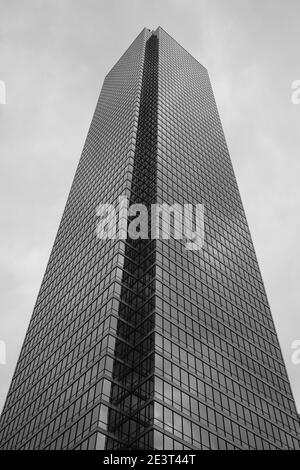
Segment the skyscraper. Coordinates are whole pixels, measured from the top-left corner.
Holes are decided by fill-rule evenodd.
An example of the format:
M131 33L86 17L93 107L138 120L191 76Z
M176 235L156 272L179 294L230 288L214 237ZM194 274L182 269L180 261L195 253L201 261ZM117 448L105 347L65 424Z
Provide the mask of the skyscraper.
M207 71L160 27L155 31L143 30L106 77L66 205L1 417L0 443L3 449L299 449L299 420L248 227ZM121 195L127 196L131 204L142 203L148 208L154 203L205 204L205 244L201 250L188 250L181 239L98 239L95 232L98 203L116 204Z

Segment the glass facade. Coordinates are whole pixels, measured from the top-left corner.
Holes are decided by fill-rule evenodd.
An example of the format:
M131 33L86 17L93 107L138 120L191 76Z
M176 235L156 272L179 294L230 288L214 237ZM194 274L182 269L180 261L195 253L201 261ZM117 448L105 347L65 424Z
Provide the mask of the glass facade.
M63 215L1 417L0 449L299 449L299 420L253 246L207 71L160 27L155 31L144 29L106 77ZM121 195L127 195L131 204L141 203L149 207L154 203L205 204L205 242L202 250L187 251L184 241L175 239L99 240L95 234L96 208L100 202L115 204Z
M296 409L247 223L207 71L171 37L159 27L158 114L157 197L159 202L205 203L205 244L201 251L188 251L180 240L158 240L156 256L156 306L154 447L168 449L289 449L299 448L299 430Z

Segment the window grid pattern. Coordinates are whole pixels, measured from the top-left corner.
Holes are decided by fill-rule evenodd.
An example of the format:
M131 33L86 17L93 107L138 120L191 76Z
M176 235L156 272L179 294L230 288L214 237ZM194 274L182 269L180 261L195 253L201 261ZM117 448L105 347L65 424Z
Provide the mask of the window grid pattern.
M154 441L155 448L178 449L185 445L195 449L299 449L299 423L293 398L239 192L206 68L200 64L160 27L158 31L159 45L157 193L158 203L205 204L205 245L201 251L187 251L183 240L158 240L156 258L156 307Z
M160 27L155 31L143 30L106 77L67 202L0 420L0 449L155 449L178 450L205 449L299 449L299 421L282 355L213 94L207 70ZM99 203L117 204L119 195L127 195L131 204L144 203L149 210L152 203L205 204L205 244L201 251L188 251L185 246L186 240L98 240L95 232L97 207Z
M114 373L115 382L112 387L112 409L109 418L109 429L111 436L107 442L107 449L121 449L153 448L153 406L154 368L154 332L155 298L155 257L156 245L155 240L147 239L139 239L135 240L129 238L126 242L123 276L115 356ZM146 44L140 108L132 182L130 204L144 204L149 212L152 203L156 202L156 165L157 143L157 127L158 43L157 36L153 34L148 40ZM148 218L148 232L150 232L150 227Z
M124 242L116 240L99 241L96 236L96 208L99 203L116 202L119 195L130 194L139 109L145 45L149 33L145 28L105 78L103 86L50 257L1 418L0 442L3 449L39 449L104 448L111 391L111 385L124 257Z

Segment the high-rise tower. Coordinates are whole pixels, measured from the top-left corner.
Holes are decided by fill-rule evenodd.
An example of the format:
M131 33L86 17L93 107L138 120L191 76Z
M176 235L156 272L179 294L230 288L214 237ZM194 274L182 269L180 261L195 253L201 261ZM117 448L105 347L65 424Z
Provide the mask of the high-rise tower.
M5 449L299 449L299 422L290 386L217 110L207 70L162 29L154 31L144 29L106 77L72 186L1 417L0 448ZM189 251L181 239L117 239L99 240L95 235L96 209L99 203L116 203L121 195L126 195L131 203L141 203L149 208L152 203L205 204L205 244L201 250Z

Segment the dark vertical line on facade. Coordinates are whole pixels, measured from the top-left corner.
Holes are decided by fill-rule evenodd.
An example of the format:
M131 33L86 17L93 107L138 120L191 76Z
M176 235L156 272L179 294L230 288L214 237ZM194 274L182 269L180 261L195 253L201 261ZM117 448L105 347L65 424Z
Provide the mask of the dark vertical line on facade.
M106 445L107 449L153 448L153 402L154 342L155 278L155 252L156 244L155 240L137 240L127 239L125 249L125 257L120 302L111 399L108 427L109 437ZM145 205L150 213L151 204L156 203L157 151L157 119L158 97L158 38L154 33L146 43L141 92L139 117L133 171L130 204L140 203ZM150 224L148 228L150 237Z

